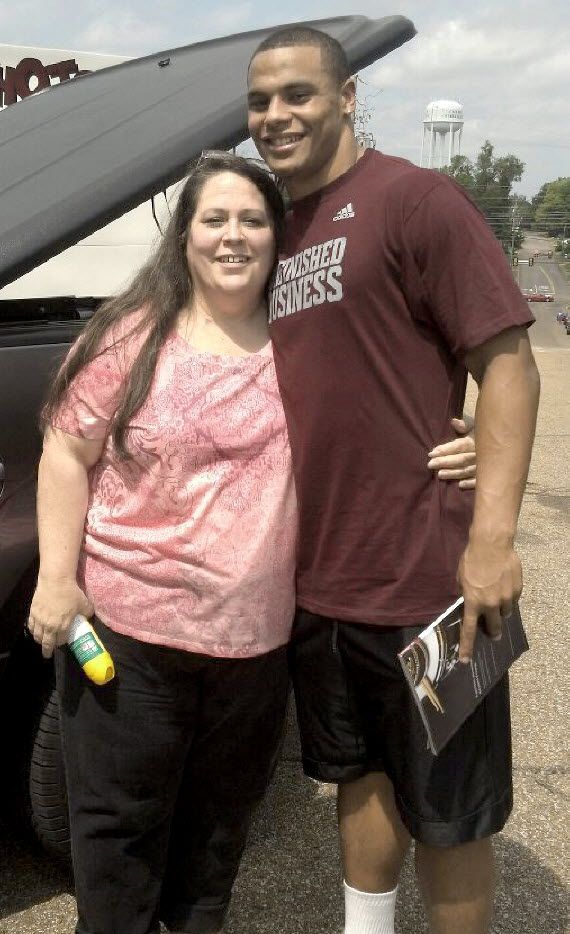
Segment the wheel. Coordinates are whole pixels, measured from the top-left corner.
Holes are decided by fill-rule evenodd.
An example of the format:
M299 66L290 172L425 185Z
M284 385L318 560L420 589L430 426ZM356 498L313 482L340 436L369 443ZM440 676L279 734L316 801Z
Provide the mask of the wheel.
M33 740L29 776L29 790L33 828L42 846L61 860L70 860L70 841L68 807L59 722L59 700L56 690L52 688L41 713Z

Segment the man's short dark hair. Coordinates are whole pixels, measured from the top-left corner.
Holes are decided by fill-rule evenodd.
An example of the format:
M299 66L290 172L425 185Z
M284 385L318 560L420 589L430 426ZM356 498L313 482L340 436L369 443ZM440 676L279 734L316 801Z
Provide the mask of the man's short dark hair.
M251 57L250 64L259 53L274 49L304 46L312 46L320 49L324 68L339 87L350 77L351 72L345 52L338 41L322 31L304 26L293 26L277 29L261 42Z

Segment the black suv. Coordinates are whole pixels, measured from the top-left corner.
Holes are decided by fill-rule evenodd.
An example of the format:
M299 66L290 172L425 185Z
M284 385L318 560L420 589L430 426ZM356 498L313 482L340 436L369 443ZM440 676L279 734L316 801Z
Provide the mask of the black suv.
M41 407L50 380L67 350L95 309L98 300L80 300L63 297L39 300L0 300L0 451L0 694L4 713L0 726L5 765L0 774L1 799L11 810L13 802L23 803L43 844L53 852L67 857L69 846L66 792L60 750L57 700L53 687L53 663L42 659L40 649L26 632L25 624L37 574L37 539L35 509L36 474L41 448L41 439L38 424Z

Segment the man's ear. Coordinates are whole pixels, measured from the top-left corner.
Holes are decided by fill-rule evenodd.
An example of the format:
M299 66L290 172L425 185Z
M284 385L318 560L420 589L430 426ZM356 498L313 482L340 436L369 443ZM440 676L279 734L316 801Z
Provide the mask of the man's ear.
M354 76L350 76L342 85L341 92L343 111L345 115L353 115L356 108L356 80Z

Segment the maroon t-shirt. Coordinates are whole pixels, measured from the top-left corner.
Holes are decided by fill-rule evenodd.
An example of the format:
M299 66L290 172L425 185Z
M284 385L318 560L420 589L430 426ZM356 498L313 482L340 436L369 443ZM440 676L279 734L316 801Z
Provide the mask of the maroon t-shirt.
M427 452L437 443L453 437L449 419L462 411L466 380L464 353L509 327L529 324L534 320L512 277L499 243L472 202L446 177L369 149L349 171L322 190L294 203L289 216L285 247L270 299L270 323L277 373L289 430L300 515L298 566L298 605L310 611L345 620L386 625L420 624L429 621L457 597L456 570L467 536L474 498L455 483L440 482L427 467Z

